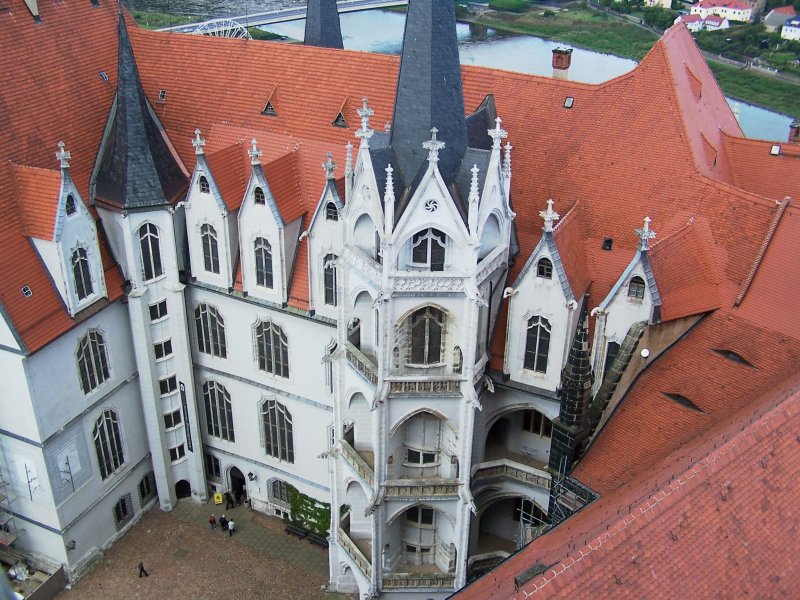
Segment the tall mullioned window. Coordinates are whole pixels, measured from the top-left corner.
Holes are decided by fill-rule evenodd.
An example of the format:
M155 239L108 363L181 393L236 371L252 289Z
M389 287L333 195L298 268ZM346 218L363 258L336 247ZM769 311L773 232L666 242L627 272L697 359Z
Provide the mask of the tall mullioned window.
M294 459L292 416L284 405L275 400L266 400L262 407L262 415L265 449L267 454L276 458L293 463Z
M103 335L98 331L94 330L87 333L80 341L76 355L80 377L81 387L84 393L88 394L109 378L110 374L107 354Z
M207 430L210 435L223 439L230 442L235 442L234 427L230 395L224 386L214 381L210 381L203 384L203 397L205 406Z
M440 363L442 359L442 353L444 338L443 332L444 328L444 313L440 310L433 307L425 307L416 311L411 315L410 332L410 363L420 365L428 365Z
M203 251L204 269L208 272L219 274L220 270L217 237L216 230L210 224L204 224L201 228L201 238Z
M273 288L273 266L271 246L266 239L260 237L255 240L254 245L256 280L256 285L268 288Z
M217 308L204 303L197 306L195 310L195 324L199 351L209 355L226 359L227 353L224 321Z
M124 456L118 418L115 411L106 408L97 421L93 430L94 443L102 479L106 479L124 464Z
M540 316L534 316L528 320L527 327L526 343L524 363L524 368L541 373L546 373L548 361L551 327L548 320Z
M93 293L93 288L88 257L86 249L80 247L73 251L71 260L72 264L73 275L76 294L79 300L83 300Z
M446 235L442 232L434 228L430 228L417 233L412 237L411 248L411 261L414 266L421 267L425 267L433 271L444 271L446 252Z
M258 363L258 369L282 377L289 377L288 358L288 341L283 329L270 321L259 321L254 328L255 353Z
M147 223L140 227L139 233L142 268L142 272L144 281L149 281L157 278L163 275L163 268L160 249L160 242L158 229L153 223Z
M325 256L323 263L324 265L324 301L326 305L336 306L337 302L336 290L337 282L337 276L335 262L337 258L335 254L329 254Z

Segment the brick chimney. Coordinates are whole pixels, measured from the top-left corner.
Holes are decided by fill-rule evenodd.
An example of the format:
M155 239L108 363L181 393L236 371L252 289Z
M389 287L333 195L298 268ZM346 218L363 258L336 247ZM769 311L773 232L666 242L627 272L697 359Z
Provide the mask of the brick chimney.
M567 80L571 61L571 55L574 49L570 49L557 47L552 50L552 56L553 78L558 79Z
M800 144L800 119L794 119L791 123L789 129L789 134L788 141L791 143Z

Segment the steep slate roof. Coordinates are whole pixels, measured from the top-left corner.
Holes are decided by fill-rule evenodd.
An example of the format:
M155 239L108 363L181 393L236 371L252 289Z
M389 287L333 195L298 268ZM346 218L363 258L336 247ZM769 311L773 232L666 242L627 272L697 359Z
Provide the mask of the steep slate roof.
M795 500L800 490L796 477L800 464L800 448L796 439L796 425L800 416L800 395L796 380L788 390L770 390L708 433L665 458L628 485L594 502L582 511L513 555L493 571L452 597L461 600L549 598L556 599L632 598L790 597L800 585L800 573L783 540L795 538L799 512Z
M304 41L305 45L342 49L343 43L336 0L308 0Z

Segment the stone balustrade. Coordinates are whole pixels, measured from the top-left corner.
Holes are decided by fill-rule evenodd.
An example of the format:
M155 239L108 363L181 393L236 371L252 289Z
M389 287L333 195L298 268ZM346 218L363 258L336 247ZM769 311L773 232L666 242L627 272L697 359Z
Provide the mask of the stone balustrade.
M344 440L340 440L341 448L341 454L343 457L353 468L371 487L374 486L374 471L350 444Z
M457 480L449 480L439 479L434 481L406 480L388 480L383 485L384 495L386 499L401 499L412 498L417 499L449 497L457 497L460 484Z
M413 379L393 379L389 381L389 393L393 395L412 395L421 394L447 396L456 396L460 395L460 379L433 379L429 380Z
M442 588L453 589L455 582L455 575L443 573L395 573L383 576L383 588L387 590L392 589Z
M472 478L473 483L486 479L501 477L507 477L523 483L535 485L544 489L550 489L551 485L551 475L546 471L511 461L507 459L501 459L489 462L481 463L475 467Z
M346 341L345 348L346 357L351 366L369 382L376 386L378 380L377 367L370 359L351 343Z
M341 527L338 527L337 535L338 541L365 576L371 580L372 572L371 562L365 557L352 540Z

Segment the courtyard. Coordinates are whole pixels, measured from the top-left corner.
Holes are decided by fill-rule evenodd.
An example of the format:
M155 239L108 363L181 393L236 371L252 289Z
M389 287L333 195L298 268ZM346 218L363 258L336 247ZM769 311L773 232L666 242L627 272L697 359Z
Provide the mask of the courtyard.
M225 512L226 516L235 520L237 530L232 537L218 528L212 532L208 524L208 517L213 510L218 519L224 511L210 504L199 504L184 498L170 514L155 508L151 510L108 550L88 573L67 590L57 596L58 600L150 599L154 598L208 600L228 597L273 600L344 600L350 597L324 592L328 569L328 551L286 534L279 519L266 516L242 506ZM142 561L150 577L138 577L137 564Z

